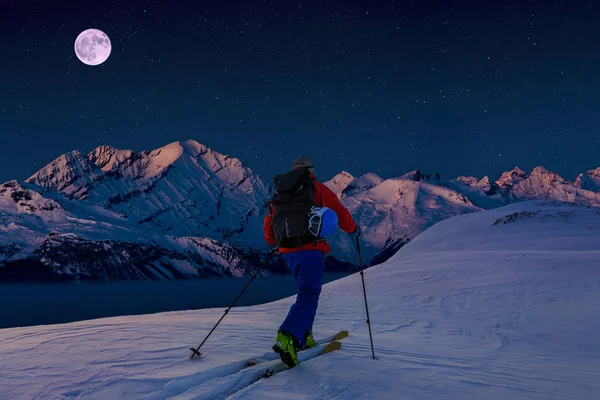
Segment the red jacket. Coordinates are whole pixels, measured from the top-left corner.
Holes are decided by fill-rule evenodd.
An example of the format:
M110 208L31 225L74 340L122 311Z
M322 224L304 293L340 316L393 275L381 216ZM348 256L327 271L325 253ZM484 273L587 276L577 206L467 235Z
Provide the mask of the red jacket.
M315 188L314 199L314 205L321 207L327 207L335 211L338 217L338 225L344 232L349 233L354 232L357 226L350 213L341 203L337 196L327 187L320 182L314 181L313 183ZM279 252L283 254L305 250L318 250L323 251L326 255L330 250L330 246L324 239L295 248L280 248ZM271 207L268 213L264 220L263 228L265 241L270 245L276 245L277 243L272 226L273 210ZM311 178L316 179L314 175L311 172Z

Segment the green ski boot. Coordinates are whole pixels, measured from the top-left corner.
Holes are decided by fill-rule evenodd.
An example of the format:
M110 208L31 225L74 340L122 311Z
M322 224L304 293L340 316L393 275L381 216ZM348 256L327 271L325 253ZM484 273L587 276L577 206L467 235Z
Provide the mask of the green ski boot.
M311 348L317 346L318 343L314 340L312 332L310 332L307 337L304 348L302 349L306 349Z
M281 360L291 368L299 364L299 360L295 346L295 341L292 335L282 332L278 332L278 333L273 349L280 356Z

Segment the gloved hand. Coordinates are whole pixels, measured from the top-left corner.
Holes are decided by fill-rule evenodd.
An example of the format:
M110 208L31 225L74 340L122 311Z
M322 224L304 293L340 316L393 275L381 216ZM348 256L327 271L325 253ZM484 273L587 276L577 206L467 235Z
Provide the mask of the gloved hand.
M354 232L350 233L349 234L351 238L355 241L361 236L361 229L359 225L358 224Z

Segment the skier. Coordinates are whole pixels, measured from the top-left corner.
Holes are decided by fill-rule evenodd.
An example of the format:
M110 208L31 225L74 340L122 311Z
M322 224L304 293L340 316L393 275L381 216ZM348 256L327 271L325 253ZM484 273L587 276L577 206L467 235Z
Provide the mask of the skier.
M299 363L297 351L303 348L316 346L312 330L321 290L325 255L330 251L330 247L324 237L331 233L339 226L344 232L349 233L355 242L361 231L349 212L330 189L315 179L313 162L308 157L299 157L294 161L292 171L275 177L275 195L270 203L268 214L265 218L263 227L265 240L271 246L277 245L295 279L297 290L296 302L291 307L286 318L280 326L273 349L290 368Z

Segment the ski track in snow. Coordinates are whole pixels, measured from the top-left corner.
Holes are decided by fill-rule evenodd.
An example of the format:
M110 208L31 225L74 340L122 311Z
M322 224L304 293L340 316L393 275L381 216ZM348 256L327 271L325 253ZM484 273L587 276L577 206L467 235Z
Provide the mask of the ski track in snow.
M270 362L262 362L252 367L244 368L246 361L242 363L235 363L224 368L218 367L212 370L207 371L208 379L199 376L189 379L171 382L167 385L166 390L146 398L144 400L156 400L168 398L175 400L216 400L225 399L249 389L254 384L260 381L264 373L268 369L273 370L277 374L285 372L289 368L279 360L276 355L273 358L270 354L266 360ZM311 358L316 357L330 340L324 340L318 347L303 351L298 355L301 362L309 363ZM183 391L183 393L171 397L170 394L176 393Z
M415 239L385 264L368 269L365 273L377 360L372 361L359 274L325 285L314 329L317 338L345 329L350 332L339 351L312 359L263 381L254 382L268 366L280 364L268 350L293 298L258 306L234 308L203 347L201 358L189 360L189 347L198 344L222 314L223 309L217 309L110 318L68 324L0 330L0 399L304 399L312 400L335 399L596 399L600 389L600 319L596 316L600 303L600 252L594 244L600 242L600 216L592 209L522 203L490 211L468 215L441 222ZM543 210L539 216L493 227L494 220L519 211ZM246 360L264 352L262 364L241 370ZM543 217L567 210L574 212L569 219Z

